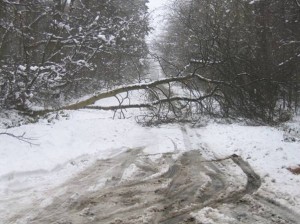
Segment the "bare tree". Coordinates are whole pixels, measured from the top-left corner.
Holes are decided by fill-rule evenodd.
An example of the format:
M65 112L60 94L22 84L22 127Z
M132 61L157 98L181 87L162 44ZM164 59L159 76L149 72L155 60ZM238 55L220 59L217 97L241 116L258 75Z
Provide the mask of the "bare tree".
M290 111L293 106L297 107L299 91L299 56L300 51L299 44L300 35L299 30L300 13L295 1L281 1L277 0L259 1L242 1L238 0L230 1L205 0L201 1L174 1L173 9L170 18L168 33L163 43L159 43L166 61L164 65L171 75L190 62L194 66L190 69L200 69L203 76L220 80L225 80L240 88L233 88L229 86L221 86L220 90L224 97L220 104L224 116L242 116L254 119L258 118L266 122L272 122L280 117L286 111ZM203 86L199 85L203 90L209 89L209 86Z

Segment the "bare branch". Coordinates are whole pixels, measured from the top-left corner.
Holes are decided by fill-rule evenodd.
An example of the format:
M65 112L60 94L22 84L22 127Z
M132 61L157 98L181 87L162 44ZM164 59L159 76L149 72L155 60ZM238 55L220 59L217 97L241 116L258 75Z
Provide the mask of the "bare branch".
M112 106L86 106L83 108L89 109L108 110L117 110L135 108L152 108L156 106L161 104L174 102L178 101L189 102L199 102L203 100L213 96L217 90L217 88L216 87L213 91L208 94L201 97L196 98L180 97L173 97L162 99L156 100L152 102L148 103L136 104L122 105L122 103L118 104L120 105ZM220 97L222 96L218 95L216 95Z
M39 144L33 143L33 141L37 140L34 138L26 137L26 132L25 132L20 135L16 135L11 133L5 132L1 132L0 135L4 135L15 138L16 139L22 142L29 144L31 146L35 145L35 146Z
M224 81L214 80L207 78L195 73L193 73L188 75L180 77L174 77L162 79L154 81L147 83L141 83L130 85L120 87L109 91L96 94L92 97L86 100L77 103L62 107L58 109L54 110L34 111L33 114L36 115L41 115L59 110L75 110L85 108L93 104L97 101L105 98L114 97L118 94L136 90L141 90L146 89L156 88L160 85L178 82L181 83L185 81L194 79L196 78L201 81L218 85L224 85L231 86L230 83ZM152 105L146 107L150 107L161 103L165 103L175 101L184 101L197 102L204 97L194 98L196 99L184 97L172 97L174 98L163 99L156 102L155 101L148 105Z

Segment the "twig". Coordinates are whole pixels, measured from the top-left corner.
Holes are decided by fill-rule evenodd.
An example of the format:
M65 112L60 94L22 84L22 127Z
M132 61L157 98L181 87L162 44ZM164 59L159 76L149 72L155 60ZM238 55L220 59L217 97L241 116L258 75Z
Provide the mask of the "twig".
M15 138L20 141L28 144L31 146L35 145L36 146L39 144L33 143L33 141L37 140L34 138L30 138L25 136L26 134L26 132L25 132L20 135L16 135L11 133L5 132L1 132L0 135L7 135L7 136Z

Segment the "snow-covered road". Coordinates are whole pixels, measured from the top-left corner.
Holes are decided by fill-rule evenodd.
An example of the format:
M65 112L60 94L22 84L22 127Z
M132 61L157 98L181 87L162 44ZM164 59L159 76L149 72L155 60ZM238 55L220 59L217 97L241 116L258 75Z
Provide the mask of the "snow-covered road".
M250 223L251 215L259 216L261 220L266 220L274 214L283 214L273 220L291 220L281 223L297 223L292 222L300 208L300 193L299 189L300 177L289 172L287 168L298 164L300 156L299 142L284 142L285 132L276 128L247 126L236 124L220 124L213 122L203 127L193 128L188 125L166 125L159 127L142 127L137 124L132 116L136 115L139 111L130 111L126 119L111 119L114 113L83 110L61 114L58 120L49 118L34 124L25 125L8 130L15 133L25 133L29 136L37 138L36 145L29 145L7 136L0 136L0 152L1 156L0 167L0 223L50 223L46 219L42 222L35 221L46 217L43 212L50 210L57 218L66 219L57 213L71 207L61 208L56 204L83 203L77 200L87 197L91 200L86 207L80 205L74 213L76 217L82 213L90 214L85 210L91 209L95 199L98 207L105 206L92 195L117 191L125 195L133 192L139 200L124 203L124 208L118 202L119 198L115 195L108 196L107 203L117 203L112 217L128 218L129 212L125 217L116 211L132 206L153 211L159 210L155 217L173 217L197 219L205 217L217 223L223 223L215 217L227 217L230 223ZM252 194L244 194L238 199L246 202L243 205L247 212L243 222L238 219L242 209L236 200L222 201L221 197L232 198L247 187L247 174L231 159L215 162L207 161L225 158L235 153L259 175L261 182L259 189ZM156 204L155 194L151 195L156 191L168 191L168 194L160 194L159 198L176 207L179 200L187 200L180 209L192 208L178 216L172 216L174 210L160 212L162 203ZM206 200L215 202L204 204L189 200L194 193L201 191L202 187ZM83 215L80 222L73 221L70 223L92 223L90 215ZM183 192L177 187L186 185L183 193L187 198L178 198L176 192ZM262 216L259 209L252 211L251 206L268 210L267 216ZM149 194L150 206L142 205L142 201L147 201L144 194ZM149 186L139 195L138 187L142 180L142 186ZM211 197L210 191L219 191L220 198ZM125 188L132 184L138 188L129 188L127 194ZM219 173L222 177L214 179L213 173ZM104 223L99 215L97 223ZM168 197L173 193L177 196L173 198ZM228 211L226 203L233 211ZM83 217L90 221L82 222ZM199 170L197 176L193 170Z

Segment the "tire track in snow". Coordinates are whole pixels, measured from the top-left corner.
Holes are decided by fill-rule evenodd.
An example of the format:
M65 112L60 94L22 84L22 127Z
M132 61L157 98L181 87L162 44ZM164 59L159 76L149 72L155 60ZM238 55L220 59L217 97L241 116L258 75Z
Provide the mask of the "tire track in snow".
M180 223L196 223L190 214L207 207L218 207L225 204L232 204L238 207L247 205L242 202L247 194L251 199L259 196L252 196L260 186L261 182L259 177L247 162L238 156L234 155L226 159L231 160L242 169L249 180L241 190L236 190L240 185L239 178L230 176L226 171L219 170L215 164L220 162L226 165L230 164L226 160L215 162L204 163L199 149L185 152L175 160L168 154L163 154L160 158L153 160L143 153L143 148L129 150L110 159L98 161L93 165L62 185L58 190L63 188L67 191L55 198L51 204L43 208L37 205L31 208L32 217L24 222L30 224L50 223L61 224L88 224L109 223L113 224L130 223L163 223L167 224ZM269 206L275 214L281 212L287 223L297 223L296 217L286 214L280 206ZM31 209L27 209L25 214L18 214L7 223L21 223L22 217L26 217ZM134 164L136 168L128 180L121 179L124 173ZM94 186L98 180L106 179L102 187L96 188L92 191L88 190L90 186ZM261 219L262 223L269 223L267 218L257 215L258 219ZM231 187L230 182L234 182L235 188ZM164 171L165 166L170 168ZM259 201L265 201L261 197ZM249 224L254 222L244 222Z

